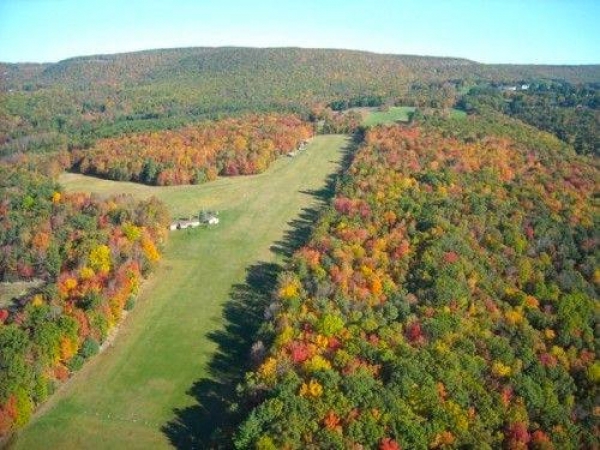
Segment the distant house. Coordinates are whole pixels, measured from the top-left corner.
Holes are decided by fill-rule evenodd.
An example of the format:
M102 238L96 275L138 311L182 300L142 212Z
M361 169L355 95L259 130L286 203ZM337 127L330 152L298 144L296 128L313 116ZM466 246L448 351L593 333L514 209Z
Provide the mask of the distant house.
M198 218L194 217L187 219L179 219L172 222L169 228L171 231L198 227L201 225L217 225L219 222L218 213L203 211L199 213Z
M201 222L200 221L196 219L191 219L193 220L178 220L170 224L170 230L177 230L190 228L194 228L200 226Z
M520 90L528 90L530 86L528 85L530 84L521 84L517 85L503 85L498 87L499 90L506 91L510 91L512 92Z
M203 211L199 214L199 216L200 222L204 224L211 225L215 225L219 223L219 218L217 217L218 213L217 212Z

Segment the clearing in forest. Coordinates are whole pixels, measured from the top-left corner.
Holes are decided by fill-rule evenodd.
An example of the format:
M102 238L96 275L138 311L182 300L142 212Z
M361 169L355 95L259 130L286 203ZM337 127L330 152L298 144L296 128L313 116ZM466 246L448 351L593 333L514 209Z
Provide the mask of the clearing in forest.
M382 124L392 124L398 122L408 122L411 114L415 112L416 108L415 107L402 106L392 107L384 111L381 111L377 109L373 109L365 118L362 125L369 126L374 126Z
M389 125L400 122L407 123L409 122L412 114L414 114L417 108L409 106L395 106L385 110L381 111L376 108L357 108L363 115L363 125L368 127L380 125ZM443 110L439 109L440 114L456 119L461 119L465 118L467 114L463 111L455 108Z
M227 425L220 398L231 394L231 381L241 373L247 360L248 344L265 307L259 302L267 298L280 262L300 242L314 220L314 211L328 194L327 183L338 170L349 138L342 136L320 136L313 139L306 151L293 158L281 158L262 174L222 179L200 186L155 187L102 180L75 174L65 174L60 181L68 190L93 192L102 195L128 192L141 199L153 195L166 203L174 217L196 213L202 209L219 211L220 222L218 226L171 232L163 260L155 272L144 284L135 308L126 318L114 344L92 360L48 402L17 438L14 449L66 449L203 447L203 438L217 425Z

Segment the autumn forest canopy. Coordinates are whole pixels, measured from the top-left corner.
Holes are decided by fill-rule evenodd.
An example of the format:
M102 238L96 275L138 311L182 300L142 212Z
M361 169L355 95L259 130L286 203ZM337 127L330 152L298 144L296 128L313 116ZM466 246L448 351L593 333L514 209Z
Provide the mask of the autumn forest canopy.
M26 426L35 409L105 344L127 311L134 307L141 283L160 262L173 212L156 198L141 200L127 194L112 196L67 192L57 181L63 171L156 186L195 185L218 179L263 173L281 157L295 158L317 134L347 134L355 142L331 187L331 196L312 221L308 236L297 243L264 307L260 327L239 366L251 369L228 389L236 394L227 406L235 420L222 429L209 430L215 447L268 449L373 448L378 449L477 448L546 449L597 448L600 438L597 403L600 380L598 308L600 285L600 218L597 201L600 185L600 66L539 66L487 65L461 59L375 54L342 50L227 48L174 49L75 58L54 64L0 64L0 286L27 286L18 295L0 296L0 437Z
M560 80L577 86L597 83L600 76L600 66L542 66L486 65L463 59L377 54L356 51L288 48L260 49L232 48L196 48L146 51L134 53L73 58L53 64L0 64L0 88L2 101L0 111L0 155L23 151L42 151L90 146L96 139L134 132L177 128L192 121L248 112L292 112L308 115L315 104L378 106L382 103L432 107L451 106L467 87L480 83L501 85L540 80Z
M598 371L595 316L598 284L597 213L590 201L597 186L597 165L578 158L560 143L508 121L503 129L486 129L486 138L472 139L470 132L489 126L476 120L456 130L448 122L409 128L395 126L369 130L330 207L323 213L308 244L297 252L288 271L281 276L276 298L267 308L269 319L262 332L269 345L263 363L246 379L246 397L258 403L241 427L234 441L239 448L352 448L358 444L371 448L433 448L474 446L480 448L592 448L597 438L593 416Z

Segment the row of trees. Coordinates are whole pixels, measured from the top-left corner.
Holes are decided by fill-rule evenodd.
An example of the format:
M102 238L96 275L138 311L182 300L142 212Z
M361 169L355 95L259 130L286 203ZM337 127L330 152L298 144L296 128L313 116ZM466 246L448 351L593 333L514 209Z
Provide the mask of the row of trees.
M597 341L596 300L600 286L598 242L598 210L591 200L598 187L598 166L591 160L579 157L558 140L509 119L498 125L480 118L445 122L434 118L419 128L381 127L368 131L331 204L316 225L310 242L294 256L290 269L281 276L275 300L267 307L263 334L267 352L242 388L243 398L252 409L235 436L236 448L378 448L382 449L470 447L483 448L593 448L600 434L594 416L600 378Z
M67 194L49 178L15 166L0 166L0 282L39 280L42 285L10 304L0 305L0 437L27 423L35 406L45 400L59 382L81 367L85 359L97 352L111 330L119 321L125 309L132 307L142 278L160 259L159 249L166 236L168 217L164 206L154 199L138 202L129 197L123 196L100 200L85 194Z
M219 175L246 175L262 172L279 156L293 151L313 134L312 125L302 121L297 115L251 115L240 118L231 118L185 127L170 131L126 135L118 138L109 138L98 141L92 148L84 151L73 152L73 166L79 172L121 181L133 181L157 185L196 184L215 179Z

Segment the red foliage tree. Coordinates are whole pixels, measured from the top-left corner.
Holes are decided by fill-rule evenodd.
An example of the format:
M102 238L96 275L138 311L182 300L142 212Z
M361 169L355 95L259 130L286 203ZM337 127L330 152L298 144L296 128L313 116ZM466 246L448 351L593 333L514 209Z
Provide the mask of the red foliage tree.
M401 446L393 439L389 438L384 438L380 441L379 446L379 450L401 450Z

